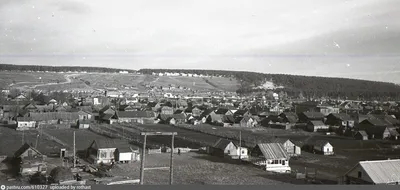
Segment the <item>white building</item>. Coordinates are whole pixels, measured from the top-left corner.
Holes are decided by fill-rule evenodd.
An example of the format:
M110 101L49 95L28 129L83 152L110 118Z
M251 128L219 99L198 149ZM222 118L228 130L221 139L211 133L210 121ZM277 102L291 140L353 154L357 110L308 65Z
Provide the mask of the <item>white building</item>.
M334 155L334 149L332 145L327 141L317 141L314 146L314 148L313 146L314 151L318 152L324 155Z
M289 159L290 159L283 146L279 143L264 143L260 144L257 144L255 148L252 150L251 155L251 160L253 164L260 166L265 166L266 171L276 172L281 173L286 173L291 171L291 169L289 165Z
M17 126L16 130L24 130L31 129L36 127L36 121L33 121L33 120L29 118L24 118L21 117L17 118Z

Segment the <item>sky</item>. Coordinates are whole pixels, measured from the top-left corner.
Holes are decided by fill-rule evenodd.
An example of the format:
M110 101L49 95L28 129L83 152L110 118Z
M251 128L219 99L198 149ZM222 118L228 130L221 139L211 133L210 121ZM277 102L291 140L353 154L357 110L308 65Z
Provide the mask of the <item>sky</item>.
M273 73L352 78L400 83L400 21L399 0L280 0L116 0L112 1L100 0L0 0L0 63L12 64L65 66L94 66L131 69L154 68L205 69L240 70Z

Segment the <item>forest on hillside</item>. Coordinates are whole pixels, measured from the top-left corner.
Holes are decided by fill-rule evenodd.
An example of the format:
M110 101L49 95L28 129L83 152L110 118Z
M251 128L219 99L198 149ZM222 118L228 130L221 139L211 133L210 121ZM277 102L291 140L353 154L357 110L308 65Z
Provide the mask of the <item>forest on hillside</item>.
M0 64L0 71L38 71L59 72L92 72L111 73L115 73L121 71L129 71L127 72L132 73L137 72L133 70L126 70L110 68L98 67L90 67L70 66L56 66L58 67L51 66L31 65L20 65L4 64Z
M266 81L270 81L279 86L283 86L284 88L277 91L287 93L289 96L294 97L302 96L306 98L319 98L323 97L336 98L342 98L366 100L396 100L400 99L400 86L392 83L381 82L342 78L317 77L280 74L267 74L254 72L240 71L208 70L195 70L173 69L142 69L138 71L144 74L146 74L171 72L176 73L188 73L201 75L232 77L236 78L240 83L240 88L236 91L239 93L250 93L256 91L262 91L264 90L252 88L262 85Z

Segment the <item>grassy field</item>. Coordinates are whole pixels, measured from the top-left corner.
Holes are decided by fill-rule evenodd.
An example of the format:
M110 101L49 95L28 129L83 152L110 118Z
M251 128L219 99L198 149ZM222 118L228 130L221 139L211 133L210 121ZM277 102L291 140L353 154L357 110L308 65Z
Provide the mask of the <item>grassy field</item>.
M357 163L363 160L375 160L393 158L391 159L400 158L400 149L392 149L392 145L400 144L400 141L391 141L375 140L363 141L345 137L337 136L329 136L317 133L312 133L301 131L297 131L264 128L254 129L226 128L207 125L193 126L189 133L187 129L165 125L152 125L147 128L159 131L177 131L179 135L186 137L187 140L194 141L200 140L209 145L213 143L217 138L223 137L237 140L233 142L238 143L239 137L239 131L242 131L242 145L251 149L258 142L267 142L275 137L288 138L294 141L300 146L307 144L312 144L318 140L326 140L332 144L335 152L335 156L326 156L303 151L301 157L291 160L291 168L300 172L305 172L305 167L310 168L316 168L319 173L319 179L327 181L327 183L336 183L338 176L342 175ZM200 130L204 133L199 133Z
M110 138L94 133L88 130L68 129L44 129L44 132L55 137L56 138L67 144L71 147L73 147L73 133L75 130L76 149L79 150L83 150L89 147L91 142L94 140L101 140L110 139Z
M221 158L192 152L174 156L174 184L197 184L202 185L206 184L219 185L271 185L286 184L297 180L288 178L286 178L280 181L271 179L275 175L269 175L264 171L250 165L235 163L230 163L226 160ZM159 185L164 185L169 183L169 171L153 170L144 172L144 184ZM140 162L135 163L117 165L117 168L113 169L112 172L114 176L128 176L134 179L139 179L140 166ZM169 167L169 154L163 153L165 154L154 154L146 155L145 167Z
M143 88L140 84L144 81L146 77L144 75L128 74L123 74L107 73L101 74L103 73L89 73L91 74L80 75L75 78L81 81L87 81L89 82L91 87L96 89L107 88L113 88L124 89L124 87L130 87L142 89Z
M65 82L65 79L64 74L58 73L27 72L5 71L0 71L0 88L8 87L9 85L13 84L12 86L15 87L29 86L38 84L42 84L54 82Z
M53 141L52 141L48 139L43 136L39 136L39 138L37 138L38 132L34 130L27 131L21 132L23 131L17 131L14 129L0 125L0 155L6 155L10 156L14 154L22 145L23 141L24 142L31 144L32 144L34 147L36 143L36 139L38 139L38 144L37 149L41 152L45 154L51 154L60 150L61 146ZM21 140L24 139L24 141Z

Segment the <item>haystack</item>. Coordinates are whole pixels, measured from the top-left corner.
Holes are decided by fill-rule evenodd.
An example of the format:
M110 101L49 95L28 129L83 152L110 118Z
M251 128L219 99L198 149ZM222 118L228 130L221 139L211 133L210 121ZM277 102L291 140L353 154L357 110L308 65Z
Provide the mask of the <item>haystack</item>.
M70 169L65 167L56 167L51 171L50 175L54 183L58 183L64 181L74 180L74 176Z

